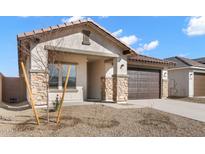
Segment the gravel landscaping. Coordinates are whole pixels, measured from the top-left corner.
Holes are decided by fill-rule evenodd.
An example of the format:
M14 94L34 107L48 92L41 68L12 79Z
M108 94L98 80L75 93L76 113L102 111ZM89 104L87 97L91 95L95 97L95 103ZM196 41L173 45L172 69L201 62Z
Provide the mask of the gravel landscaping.
M55 122L56 112L50 112L51 119L49 124L47 124L46 115L46 111L38 110L40 114L41 120L40 118L41 124L40 126L35 125L35 122L32 113L31 108L23 111L10 111L0 108L0 136L48 136L52 137L59 136L106 136L104 137L113 136L129 136L133 137L138 136L182 136L205 136L205 123L189 119L175 115L155 110L150 108L136 109L116 109L102 105L86 105L82 106L76 106L64 107L62 113L61 124L57 126Z

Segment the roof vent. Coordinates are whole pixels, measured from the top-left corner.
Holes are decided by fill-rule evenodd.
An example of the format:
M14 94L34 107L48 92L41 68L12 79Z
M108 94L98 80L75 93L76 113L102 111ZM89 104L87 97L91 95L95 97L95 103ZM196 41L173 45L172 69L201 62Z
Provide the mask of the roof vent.
M83 39L82 44L85 45L90 45L90 31L86 30L82 30L83 35Z

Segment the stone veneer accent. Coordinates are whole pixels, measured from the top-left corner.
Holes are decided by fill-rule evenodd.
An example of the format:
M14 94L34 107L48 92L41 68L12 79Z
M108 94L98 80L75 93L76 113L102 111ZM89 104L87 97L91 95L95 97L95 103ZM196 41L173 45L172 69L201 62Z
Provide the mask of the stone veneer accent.
M113 78L111 77L102 77L101 80L102 84L101 88L103 89L101 89L102 95L102 100L105 101L113 101Z
M161 87L162 85L161 89L163 90L161 90L162 94L161 93L161 98L167 98L168 96L168 80L162 79L162 83Z
M45 76L46 76L44 72L36 72L38 71L34 72L35 71L31 72L30 72L31 88L36 105L43 105L47 104L47 95L46 80Z
M126 103L128 99L128 77L123 75L119 76L116 76L116 75L112 77L103 77L102 80L102 100L105 101L112 101L118 103L119 103L121 102Z
M128 76L126 75L113 75L113 100L118 103L126 103L128 99Z

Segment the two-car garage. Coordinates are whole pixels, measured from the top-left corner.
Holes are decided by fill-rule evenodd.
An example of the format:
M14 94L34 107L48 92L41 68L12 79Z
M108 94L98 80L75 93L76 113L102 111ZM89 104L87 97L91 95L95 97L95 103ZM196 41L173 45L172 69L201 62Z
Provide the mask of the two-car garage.
M168 95L168 83L167 72L167 68L173 66L173 63L172 63L168 61L142 55L137 55L139 56L133 56L129 57L128 64L128 99L153 99L166 98Z
M129 75L128 82L128 99L147 99L160 98L161 96L161 70L150 69L134 68L128 68L128 77Z

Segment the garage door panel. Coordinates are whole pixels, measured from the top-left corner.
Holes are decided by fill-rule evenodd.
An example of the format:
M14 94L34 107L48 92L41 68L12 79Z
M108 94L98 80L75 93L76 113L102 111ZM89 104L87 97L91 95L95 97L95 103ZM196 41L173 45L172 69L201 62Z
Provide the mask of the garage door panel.
M194 96L205 96L205 74L203 73L194 73Z
M141 99L156 98L160 98L160 70L156 70L140 69L136 69L132 70L128 69L129 80L128 81L128 95L129 99Z

